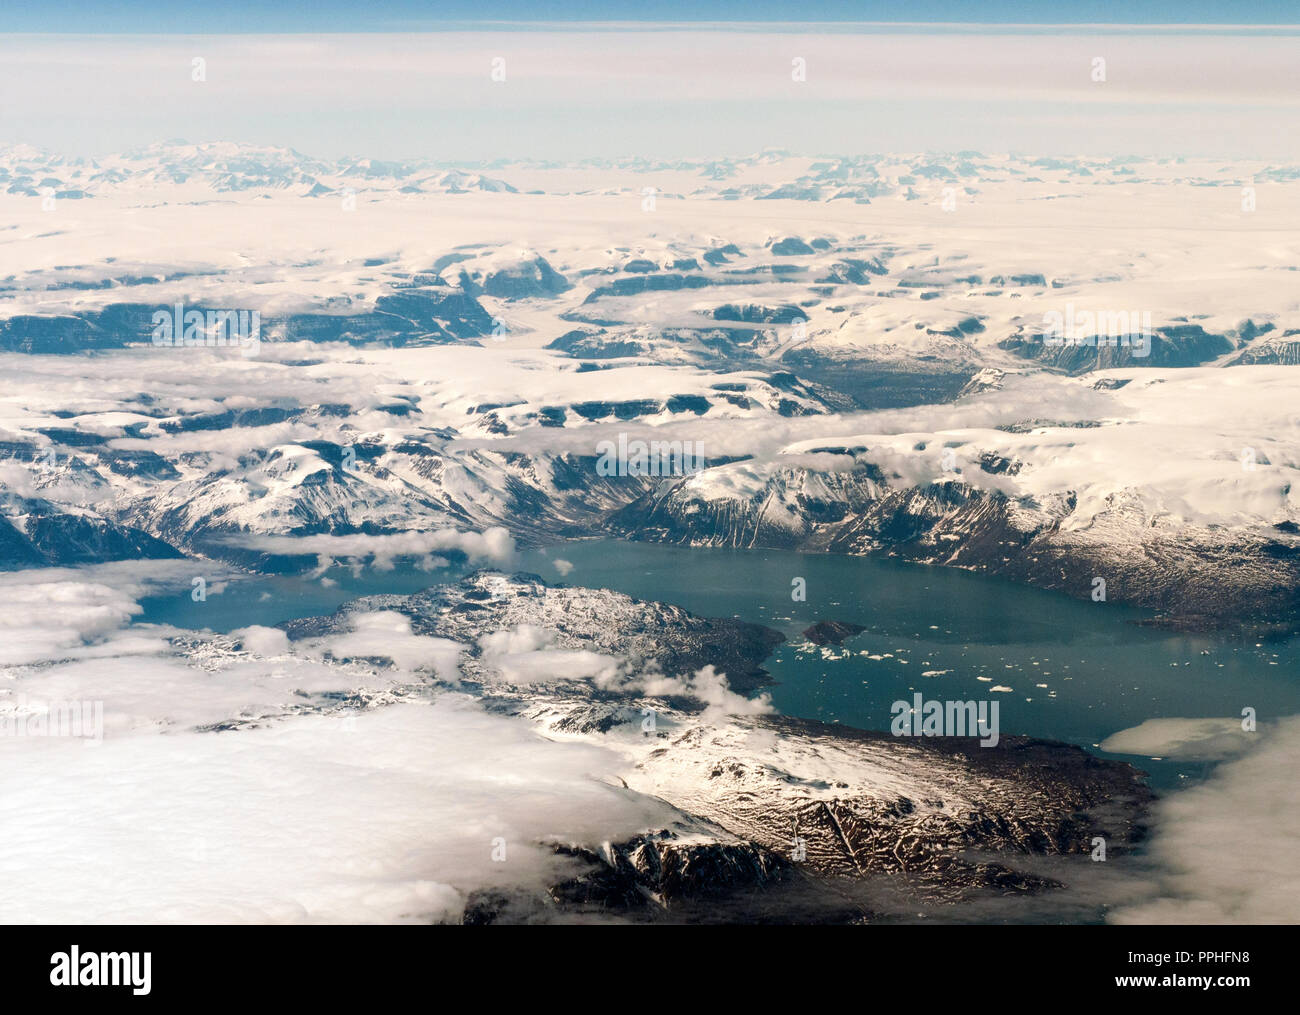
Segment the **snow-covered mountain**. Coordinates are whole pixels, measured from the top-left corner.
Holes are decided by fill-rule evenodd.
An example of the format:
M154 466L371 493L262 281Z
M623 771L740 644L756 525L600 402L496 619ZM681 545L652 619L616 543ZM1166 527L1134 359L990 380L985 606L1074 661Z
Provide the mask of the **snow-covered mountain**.
M3 865L49 874L5 899L8 918L159 922L175 918L505 922L584 918L843 922L912 917L933 903L1064 898L1097 920L1094 896L1060 889L1116 875L1083 859L1099 835L1119 858L1141 838L1151 795L1134 770L1074 746L1009 735L985 749L964 738L909 739L773 714L765 662L783 635L764 626L493 569L415 594L333 600L224 633L131 621L205 574L215 600L202 625L284 594L309 599L345 573L387 576L393 563L509 567L517 549L600 535L697 545L891 555L1144 608L1153 624L1274 634L1300 630L1300 422L1294 396L1300 334L1300 172L1257 162L951 155L807 158L772 150L747 158L464 165L308 157L285 148L177 142L88 161L17 147L0 151L0 719L40 717L34 699L101 702L104 765L55 744L0 737L12 802L33 824L4 843ZM1250 814L1271 812L1293 762L1281 737L1249 756ZM1188 734L1177 718L1109 740L1162 758ZM1180 886L1108 893L1198 905ZM1205 864L1203 821L1171 866ZM219 595L243 579L266 585L249 604ZM1213 816L1241 807L1238 782L1224 781ZM821 616L813 642L862 627ZM86 888L103 855L132 858Z
M401 193L460 193L468 191L511 192L513 188L503 181L477 173L438 168L421 161L385 162L361 157L327 161L309 157L289 148L230 142L190 143L178 140L152 144L140 149L98 158L66 158L24 144L0 149L0 183L7 193L22 196L50 195L58 199L106 197L120 191L148 191L160 188L183 188L195 192L209 190L220 194L245 191L277 191L312 197L340 195L348 189L391 190Z
M637 539L877 553L982 570L1086 596L1103 577L1113 597L1160 611L1166 623L1294 628L1297 617L1297 426L1290 399L1300 317L1288 167L1170 160L943 156L806 159L769 151L748 159L463 167L310 158L288 149L171 143L91 162L16 147L0 153L1 200L15 225L0 234L0 340L9 396L0 408L6 566L200 553L257 567L294 567L315 557L283 540L504 527L525 542L611 531ZM623 440L700 446L702 470L659 476L601 472L601 449ZM197 348L222 310L258 314L256 345ZM189 344L156 345L155 318L198 312L204 324Z

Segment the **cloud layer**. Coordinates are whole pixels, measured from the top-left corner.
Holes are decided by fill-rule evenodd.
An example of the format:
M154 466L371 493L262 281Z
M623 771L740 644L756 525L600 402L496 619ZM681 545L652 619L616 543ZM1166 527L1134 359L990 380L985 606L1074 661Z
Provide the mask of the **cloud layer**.
M776 145L817 152L956 149L1294 155L1298 141L1280 126L1300 102L1300 63L1294 34L1174 33L1136 28L1123 33L864 30L793 31L770 25L715 30L670 26L657 30L560 30L296 36L14 36L0 40L0 93L7 96L8 141L25 141L97 154L168 137L227 138L285 144L333 156L360 151L379 157L546 158L736 154ZM1093 60L1106 60L1105 83L1092 79ZM496 58L505 59L505 80L490 77ZM204 60L204 81L192 81L194 60ZM791 78L795 59L804 61L804 81Z

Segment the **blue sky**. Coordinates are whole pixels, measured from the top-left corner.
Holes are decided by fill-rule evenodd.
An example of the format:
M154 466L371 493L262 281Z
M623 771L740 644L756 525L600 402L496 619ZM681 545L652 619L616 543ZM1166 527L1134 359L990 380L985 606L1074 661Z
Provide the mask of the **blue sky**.
M446 30L459 21L579 21L706 22L711 21L818 22L836 21L1067 24L1293 24L1300 20L1300 6L1293 0L1263 0L1225 5L1221 0L990 0L980 3L945 0L752 0L536 0L438 0L281 0L272 4L261 0L119 0L107 4L99 0L46 0L7 5L3 25L7 32L225 33L230 32L380 32L398 29Z

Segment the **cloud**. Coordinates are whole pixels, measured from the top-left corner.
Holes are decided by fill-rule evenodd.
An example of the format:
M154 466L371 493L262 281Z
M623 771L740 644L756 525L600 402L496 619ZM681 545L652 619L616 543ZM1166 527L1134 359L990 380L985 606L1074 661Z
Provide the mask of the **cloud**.
M661 675L646 675L635 682L645 694L655 696L684 695L705 703L704 719L716 723L728 716L767 714L776 712L766 691L752 698L730 691L724 674L718 672L711 664L686 677L665 677Z
M1100 749L1109 753L1135 755L1157 758L1196 760L1221 760L1237 756L1254 746L1259 733L1244 731L1240 719L1151 719L1137 726L1111 735L1100 744Z
M458 661L464 646L451 640L412 634L410 619L391 610L352 614L352 630L347 633L302 641L299 651L313 653L326 651L335 658L386 658L399 668L414 671L430 670L443 680L454 682L459 678Z
M118 630L141 610L129 593L103 584L72 580L15 582L11 579L0 584L0 665L20 665L63 656L84 645Z
M972 31L838 26L794 31L780 25L734 26L721 32L697 25L591 31L580 28L318 36L20 36L0 43L0 90L11 99L10 134L91 154L186 134L200 121L213 133L339 155L364 150L375 157L436 156L452 148L468 158L511 154L524 157L705 154L794 143L805 151L958 149L1123 150L1124 145L1205 145L1208 135L1228 154L1264 144L1294 152L1293 142L1276 129L1278 116L1295 107L1299 81L1291 32L1107 30ZM442 129L429 139L405 127L436 118ZM507 80L492 82L490 60L506 59ZM1091 80L1092 59L1107 59L1107 81ZM190 81L191 60L206 60L206 81ZM806 81L791 81L792 59L806 61Z
M237 629L230 632L231 636L240 640L245 650L260 656L276 656L288 653L290 646L288 636L283 630L253 625L248 627Z
M460 550L473 562L486 561L505 566L513 564L516 552L515 540L505 528L496 526L482 532L462 531L448 528L429 532L415 531L381 535L352 534L348 535L325 534L304 536L254 535L239 538L241 545L268 552L294 554L318 554L326 566L337 559L372 558L376 567L382 569L391 568L397 558L406 557L426 558L437 551Z
M1240 758L1222 764L1210 779L1158 802L1153 813L1153 833L1148 852L1158 869L1155 897L1118 910L1109 917L1115 923L1204 924L1255 924L1294 923L1300 910L1300 878L1296 877L1296 843L1300 838L1300 782L1294 775L1300 767L1300 715L1259 728L1257 744ZM1165 738L1164 749L1199 742L1219 750L1221 732L1184 740L1192 726Z
M24 816L0 842L0 868L12 872L0 903L0 922L418 922L458 919L471 892L496 885L539 892L572 873L571 862L555 857L550 842L598 843L669 825L681 817L664 803L617 788L628 759L611 749L543 739L522 719L488 715L469 697L430 688L423 670L454 679L461 645L412 634L408 618L386 611L355 615L349 632L287 646L282 632L255 624L222 636L129 623L138 611L136 597L183 578L183 561L0 574L0 640L9 677L0 687L0 715L33 702L88 702L103 705L103 739L92 750L73 737L0 737L0 794ZM505 658L542 654L548 633L524 629L497 643ZM330 663L315 654L387 655L397 668ZM506 862L493 861L494 840L505 841ZM37 666L43 652L66 661ZM570 669L574 653L551 661Z
M480 637L481 660L509 684L524 685L552 681L591 681L599 690L653 697L689 697L705 705L704 720L711 722L724 721L728 716L767 714L775 711L766 692L752 698L730 691L725 675L710 665L686 675L665 675L654 669L632 672L623 659L586 650L570 650L554 647L558 637L556 632L529 624L522 624L511 629L489 633Z
M0 739L0 787L9 806L25 816L0 840L0 865L11 873L0 901L3 922L107 923L174 922L290 923L456 921L470 891L499 884L540 891L563 878L568 868L544 844L553 841L599 842L670 823L676 815L664 804L611 787L622 759L599 747L541 740L524 722L486 714L456 694L428 705L398 704L349 719L305 715L266 727L225 734L145 732L108 738L93 751L63 740ZM505 840L505 862L492 861L495 839Z
M556 633L537 626L525 624L511 629L489 633L479 639L483 663L497 671L505 682L516 685L566 680L576 681L591 680L599 687L606 688L619 684L622 667L621 659L587 650L570 650L554 648Z

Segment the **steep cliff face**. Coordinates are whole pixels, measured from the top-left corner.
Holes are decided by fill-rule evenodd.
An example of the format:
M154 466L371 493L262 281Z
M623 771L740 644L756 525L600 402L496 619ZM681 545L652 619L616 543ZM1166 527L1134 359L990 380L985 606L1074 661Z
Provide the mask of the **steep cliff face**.
M884 554L916 562L981 571L1083 598L1094 594L1102 577L1107 598L1156 611L1156 623L1179 627L1240 627L1260 633L1292 631L1300 621L1300 545L1288 529L1225 533L1206 527L1160 527L1135 498L1116 497L1104 512L1079 522L1077 496L1069 490L1041 500L974 488L957 481L891 489L868 468L850 474L778 469L754 482L746 496L718 496L714 489L686 482L652 491L608 516L611 530L628 538L696 545L813 550L852 554Z
M1191 518L1182 488L1134 485L1107 466L1108 446L1088 447L1107 427L1074 427L1037 421L964 439L946 471L941 457L953 440L872 435L836 442L803 442L786 453L728 461L718 455L699 472L684 476L605 475L594 453L524 453L510 444L467 447L455 431L376 432L347 444L326 413L311 409L282 420L322 435L243 454L207 451L160 454L106 437L93 442L53 429L35 440L0 444L0 459L29 476L30 490L7 499L6 567L199 554L266 571L315 566L315 552L296 552L284 540L319 535L407 534L444 528L481 531L500 525L528 544L594 534L695 545L888 555L918 562L976 570L1081 597L1092 595L1103 578L1108 599L1154 610L1161 623L1189 627L1248 627L1258 631L1294 630L1300 618L1300 547L1286 480L1260 448L1258 469L1215 465L1196 480L1212 508L1234 524ZM1081 471L1062 465L1066 454L1078 456ZM215 431L243 432L226 419Z

